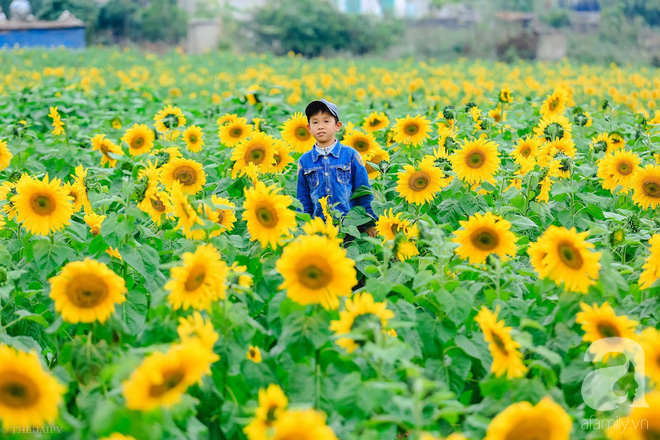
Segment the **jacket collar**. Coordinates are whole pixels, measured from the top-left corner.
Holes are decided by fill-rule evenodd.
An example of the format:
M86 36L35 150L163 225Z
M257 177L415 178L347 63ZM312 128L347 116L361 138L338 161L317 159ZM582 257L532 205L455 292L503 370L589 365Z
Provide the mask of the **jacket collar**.
M335 158L339 158L339 156L342 145L337 139L332 150L329 154L334 156ZM317 161L320 155L321 154L317 151L316 144L315 144L312 149L312 158L313 162Z

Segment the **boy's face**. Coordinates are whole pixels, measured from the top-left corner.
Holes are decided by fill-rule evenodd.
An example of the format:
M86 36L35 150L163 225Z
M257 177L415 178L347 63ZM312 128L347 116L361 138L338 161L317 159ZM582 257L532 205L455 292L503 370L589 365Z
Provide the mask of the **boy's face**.
M339 121L335 121L335 117L328 113L322 112L314 115L309 118L308 128L310 132L320 146L328 146L335 141L335 135L341 128L343 124Z

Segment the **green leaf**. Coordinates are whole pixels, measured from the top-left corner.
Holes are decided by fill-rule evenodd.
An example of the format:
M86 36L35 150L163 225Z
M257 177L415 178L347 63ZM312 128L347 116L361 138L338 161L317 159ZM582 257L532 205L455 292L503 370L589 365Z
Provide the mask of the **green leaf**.
M359 197L367 195L372 195L373 193L372 188L364 185L362 185L355 190L351 196L349 200L353 200Z

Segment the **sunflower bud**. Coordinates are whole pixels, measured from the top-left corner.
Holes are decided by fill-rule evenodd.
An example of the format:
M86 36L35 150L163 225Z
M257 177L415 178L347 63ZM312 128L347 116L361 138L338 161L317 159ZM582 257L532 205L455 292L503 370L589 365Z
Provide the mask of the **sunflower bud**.
M465 107L466 114L467 113L469 113L470 109L477 106L477 104L473 102L468 102Z
M457 146L458 146L458 143L451 137L447 137L444 142L444 146L447 150L449 154L452 154Z
M168 163L170 159L170 154L163 150L160 150L155 156L157 161L157 165L156 168L159 168Z
M440 158L435 161L436 165L445 172L451 171L452 168L451 163L448 159L444 158Z
M17 171L15 171L11 173L8 179L10 183L15 183L19 181L21 177L22 173Z
M0 265L0 287L2 287L6 286L9 280L8 269L5 265Z
M586 126L589 120L589 119L586 114L581 111L579 111L575 113L573 120L576 125L581 126Z
M615 228L617 229L613 230L609 237L610 244L613 246L617 246L622 244L626 237L626 234L624 229L620 228Z
M633 213L628 217L627 221L627 225L633 233L638 233L641 227L641 222L637 213Z
M601 106L602 110L606 110L607 108L611 108L611 105L608 99L603 99L601 103Z
M491 267L495 270L499 270L501 267L501 261L500 257L496 254L489 254L487 258L486 259L486 264Z
M456 110L454 106L452 105L447 105L443 110L443 115L446 120L454 120L456 116Z
M595 143L593 147L594 153L601 153L606 151L607 149L607 143L604 141L600 141L596 143Z

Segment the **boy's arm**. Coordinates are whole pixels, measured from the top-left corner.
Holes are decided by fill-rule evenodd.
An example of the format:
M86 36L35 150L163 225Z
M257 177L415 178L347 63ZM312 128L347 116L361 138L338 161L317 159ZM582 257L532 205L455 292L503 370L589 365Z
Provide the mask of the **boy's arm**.
M361 186L371 187L369 180L368 174L361 156L358 152L354 157L351 162L353 170L352 175L352 184L353 186L351 194ZM377 218L372 209L371 205L374 198L372 193L355 198L354 201L356 205L363 206L366 210L367 213L375 219Z
M303 207L303 212L307 213L313 216L313 204L311 198L309 186L306 178L304 175L303 168L299 162L298 166L297 185L297 192L296 196L298 200L302 203Z

